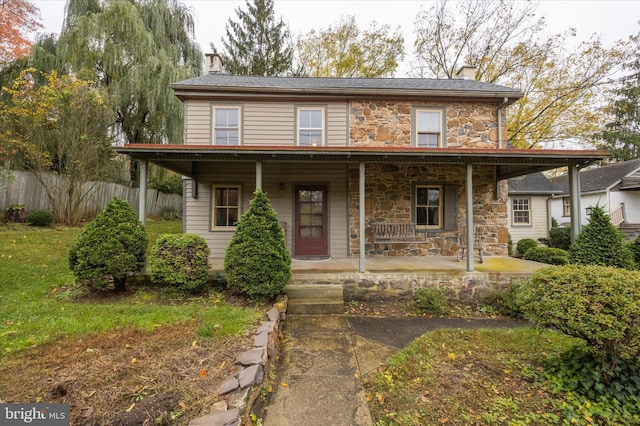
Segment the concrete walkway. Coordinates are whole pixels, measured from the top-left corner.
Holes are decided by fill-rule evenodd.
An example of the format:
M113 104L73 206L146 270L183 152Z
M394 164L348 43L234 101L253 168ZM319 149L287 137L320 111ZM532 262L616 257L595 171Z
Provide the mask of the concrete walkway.
M432 319L417 317L347 317L343 315L327 315L321 316L289 315L284 324L284 337L281 358L278 364L274 390L265 409L263 420L264 426L367 426L372 424L364 391L360 383L362 377L374 373L379 365L423 333L439 328L509 328L527 326L526 322L503 320Z

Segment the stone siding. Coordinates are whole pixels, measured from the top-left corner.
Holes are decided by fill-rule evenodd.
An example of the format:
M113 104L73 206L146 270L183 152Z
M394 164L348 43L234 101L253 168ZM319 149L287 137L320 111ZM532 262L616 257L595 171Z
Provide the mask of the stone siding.
M427 104L415 102L374 100L353 100L350 106L350 146L387 147L391 146L402 147L411 147L411 112L413 107L423 107L443 109L447 128L442 138L446 138L446 147L455 148L497 148L498 142L497 106L475 103ZM503 120L502 132L504 141L506 132L505 126L506 120Z
M365 172L366 177L365 194L365 217L367 230L365 248L367 256L454 256L458 249L456 237L460 226L466 224L465 192L464 194L465 165L396 164L367 164ZM447 230L427 230L425 242L405 244L374 244L368 225L373 222L404 223L412 223L412 193L415 184L456 185L458 229ZM500 197L496 197L494 183L494 168L490 166L475 166L473 174L473 213L475 226L482 227L485 235L484 254L491 256L506 256L508 239L507 200L507 191L506 182L501 183ZM359 174L357 165L352 165L349 171L349 183L350 251L352 255L359 255L359 209L358 184Z

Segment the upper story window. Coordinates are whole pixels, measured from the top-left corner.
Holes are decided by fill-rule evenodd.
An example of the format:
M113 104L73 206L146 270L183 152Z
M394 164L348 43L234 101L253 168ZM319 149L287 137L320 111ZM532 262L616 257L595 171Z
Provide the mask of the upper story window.
M413 126L412 142L413 146L427 148L436 148L443 147L443 110L436 108L415 108L413 116Z
M442 228L443 218L443 199L442 186L420 185L415 186L416 193L415 198L416 201L415 206L416 210L415 215L416 221L416 225L421 228Z
M212 190L212 229L220 229L227 230L235 228L239 220L240 209L241 189L239 185L213 185Z
M213 111L213 126L214 130L213 141L214 145L239 145L240 143L241 132L240 127L240 106L214 106Z
M297 107L297 144L300 146L319 146L324 145L324 123L325 109L322 107Z
M531 219L530 200L527 198L512 198L512 223L515 225L531 225Z

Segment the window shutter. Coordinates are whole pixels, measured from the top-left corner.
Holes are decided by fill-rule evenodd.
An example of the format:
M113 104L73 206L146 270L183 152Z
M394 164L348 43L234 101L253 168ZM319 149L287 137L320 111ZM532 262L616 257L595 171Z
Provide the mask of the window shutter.
M457 218L458 214L457 201L457 185L444 185L444 231L453 231L457 230Z

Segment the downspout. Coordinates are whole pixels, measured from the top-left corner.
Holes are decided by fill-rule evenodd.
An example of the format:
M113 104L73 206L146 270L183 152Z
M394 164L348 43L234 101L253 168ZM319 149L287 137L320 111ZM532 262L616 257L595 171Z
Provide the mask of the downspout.
M503 148L502 143L503 143L502 138L502 110L506 105L508 102L508 97L504 97L502 103L498 105L497 113L498 137L498 149L502 149Z

